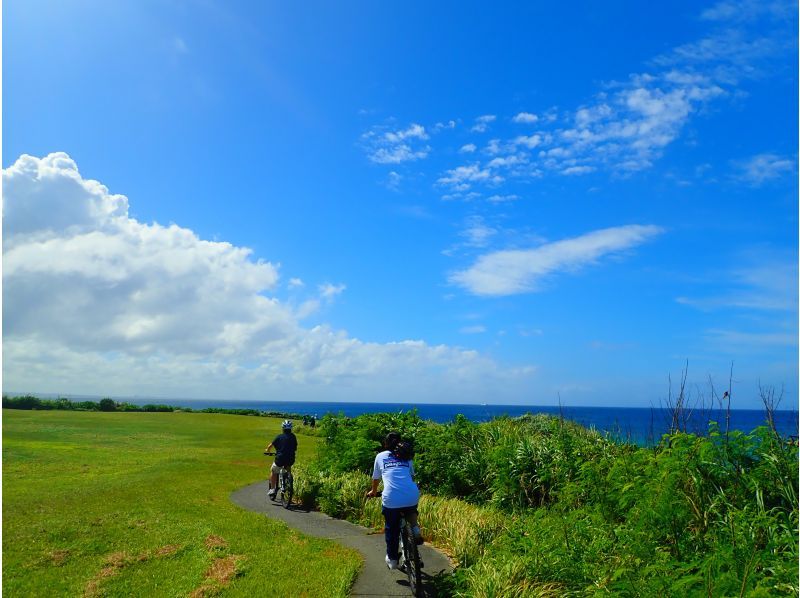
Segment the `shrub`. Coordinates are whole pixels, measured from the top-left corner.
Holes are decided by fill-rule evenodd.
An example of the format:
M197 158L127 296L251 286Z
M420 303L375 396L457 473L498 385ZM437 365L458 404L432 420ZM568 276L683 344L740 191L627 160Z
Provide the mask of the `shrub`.
M112 411L116 411L116 404L113 399L107 398L103 398L99 404L99 410L108 412Z

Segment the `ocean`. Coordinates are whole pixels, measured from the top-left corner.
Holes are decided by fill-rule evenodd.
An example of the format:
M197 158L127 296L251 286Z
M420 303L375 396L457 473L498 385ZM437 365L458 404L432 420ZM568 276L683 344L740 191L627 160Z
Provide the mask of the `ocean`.
M618 439L642 444L646 444L658 439L669 429L670 413L667 409L647 408L557 406L465 404L420 404L329 402L302 402L170 399L125 399L134 404L160 403L197 409L213 407L231 409L257 409L263 411L307 415L316 415L319 419L327 413L340 414L351 417L367 413L407 411L415 407L420 417L440 423L452 421L458 413L475 422L484 422L499 416L515 417L530 413L561 414L565 418L613 436ZM733 409L730 413L730 429L749 432L766 422L765 410L749 410ZM704 433L710 420L717 421L724 431L726 418L726 412L718 410L702 412L696 409L687 422L688 431ZM798 437L798 411L781 410L774 413L776 428L784 437Z

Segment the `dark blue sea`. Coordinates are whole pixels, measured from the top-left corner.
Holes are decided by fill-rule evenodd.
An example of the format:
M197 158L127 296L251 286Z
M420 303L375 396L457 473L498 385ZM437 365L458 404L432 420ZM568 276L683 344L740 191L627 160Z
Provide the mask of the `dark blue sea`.
M161 403L195 409L214 407L233 409L257 409L262 411L301 415L316 415L319 419L327 413L340 414L353 417L366 413L407 411L415 407L420 417L440 423L452 421L458 413L475 422L483 422L499 416L515 417L529 413L559 414L586 427L606 433L620 440L644 444L657 440L669 429L671 418L667 409L645 408L550 406L450 404L416 404L325 402L282 402L161 399L157 400L126 399L133 404ZM730 429L749 432L767 422L764 410L730 410ZM695 409L686 424L688 432L706 433L710 419L716 421L725 429L726 415L724 411L703 411ZM781 410L774 413L776 427L783 437L798 436L798 411Z

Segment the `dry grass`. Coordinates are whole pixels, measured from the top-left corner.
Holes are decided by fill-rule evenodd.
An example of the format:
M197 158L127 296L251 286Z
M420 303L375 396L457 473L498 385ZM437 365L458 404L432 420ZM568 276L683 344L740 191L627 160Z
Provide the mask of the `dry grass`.
M208 536L205 540L205 547L209 550L219 550L227 548L228 544L226 540L219 536L213 534Z
M202 598L206 596L213 595L228 586L238 573L238 563L244 559L238 555L231 555L226 557L216 558L206 572L204 581L201 585L189 594L190 598Z

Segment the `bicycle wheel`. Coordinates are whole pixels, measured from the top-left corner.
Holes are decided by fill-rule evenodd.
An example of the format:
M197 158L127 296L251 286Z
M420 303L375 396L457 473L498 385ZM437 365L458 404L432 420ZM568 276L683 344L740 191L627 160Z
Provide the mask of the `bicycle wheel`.
M403 554L405 563L405 569L409 582L413 596L423 596L421 561L419 555L418 548L409 525L404 525L401 531L401 547Z
M289 474L284 471L281 475L281 503L284 507L288 509L291 503L292 496L293 492L292 485L291 474Z
M285 482L283 486L283 507L287 510L292 503L292 497L294 494L294 479L291 473L287 473Z

